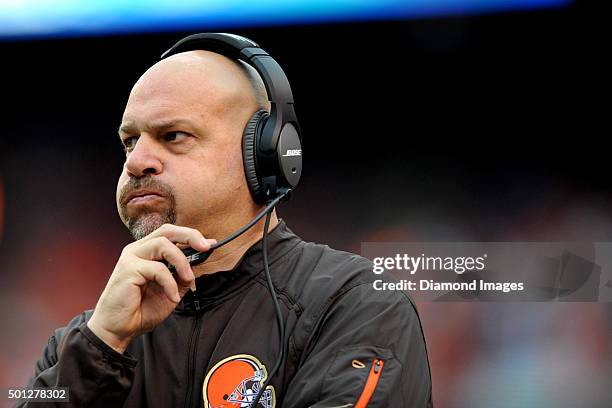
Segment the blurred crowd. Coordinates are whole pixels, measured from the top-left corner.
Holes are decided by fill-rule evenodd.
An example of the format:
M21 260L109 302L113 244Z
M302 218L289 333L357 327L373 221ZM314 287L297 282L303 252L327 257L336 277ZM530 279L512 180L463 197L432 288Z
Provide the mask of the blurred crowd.
M5 179L6 223L0 250L3 268L0 287L0 311L2 323L0 361L0 388L23 385L33 369L35 361L54 329L65 324L84 309L93 308L122 248L131 239L116 215L113 192L114 177L107 174L99 180L83 178L89 167L77 158L52 149L37 153L35 165L25 166L28 157L16 155L5 165L12 170ZM609 407L612 400L609 384L612 377L612 309L609 303L454 303L418 303L429 350L436 407L441 408L516 407ZM358 222L343 209L350 198L357 200L355 185L340 186L336 193L345 199L336 201L336 197L321 196L315 211L330 222L312 222L313 204L308 197L317 197L320 187L313 179L294 199L278 208L279 214L301 237L359 253L361 242L382 241L573 240L610 241L612 232L611 203L602 197L578 196L567 190L551 190L535 199L516 198L516 205L523 208L494 221L493 211L476 225L469 214L456 212L441 202L423 208L416 199L412 207L399 207L389 202L365 211ZM43 168L59 161L64 165L46 174ZM434 200L432 192L421 190L421 194ZM456 206L461 206L461 197L454 194Z

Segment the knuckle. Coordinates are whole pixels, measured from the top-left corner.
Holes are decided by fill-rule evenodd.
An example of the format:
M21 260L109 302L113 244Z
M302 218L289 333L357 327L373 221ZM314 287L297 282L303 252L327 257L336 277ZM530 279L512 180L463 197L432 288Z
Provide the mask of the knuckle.
M155 271L157 273L163 275L168 271L169 272L168 268L162 263L160 262L156 262Z
M130 254L126 254L121 256L118 258L115 268L115 273L120 273L124 270L131 266L133 263L132 259Z
M159 236L161 237L156 237L154 240L155 245L160 246L166 246L167 244L171 244L171 243L168 238L164 237L165 236Z
M123 255L127 254L133 249L135 244L137 241L127 244L122 250L121 255Z
M140 264L134 266L134 272L140 275L144 276L146 273L145 269L144 271L144 266Z
M199 236L203 236L203 235L199 230L194 228L190 228L189 231L195 235L199 237Z
M178 229L180 229L181 228L173 224L167 223L166 223L159 227L159 231L163 234L161 235L167 235L173 233Z
M166 241L161 245L160 250L161 254L165 257L168 256L179 257L182 253L178 247L170 241Z

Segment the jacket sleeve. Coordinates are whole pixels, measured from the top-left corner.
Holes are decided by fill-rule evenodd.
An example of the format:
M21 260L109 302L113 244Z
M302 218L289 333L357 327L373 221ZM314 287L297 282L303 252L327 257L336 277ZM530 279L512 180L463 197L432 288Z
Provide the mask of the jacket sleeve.
M122 406L129 393L133 381L135 368L137 361L126 352L121 354L114 350L95 335L86 325L88 311L76 317L65 327L56 330L54 335L50 337L41 357L36 363L33 376L29 379L27 387L68 387L69 402L39 402L20 400L14 407L59 407L63 408L74 407L117 407Z
M370 283L361 283L340 294L323 315L304 352L296 373L289 384L283 402L283 408L328 407L408 407L423 408L432 406L430 372L425 342L418 313L414 305L405 293L374 290Z

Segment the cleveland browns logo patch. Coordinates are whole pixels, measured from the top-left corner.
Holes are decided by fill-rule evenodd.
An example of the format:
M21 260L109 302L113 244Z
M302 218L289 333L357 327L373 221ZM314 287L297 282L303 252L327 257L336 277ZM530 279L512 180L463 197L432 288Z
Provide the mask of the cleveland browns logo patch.
M245 354L239 354L224 359L216 364L207 374L203 386L204 408L249 408L268 376L266 368L256 357ZM275 390L270 384L263 392L256 408L275 408Z

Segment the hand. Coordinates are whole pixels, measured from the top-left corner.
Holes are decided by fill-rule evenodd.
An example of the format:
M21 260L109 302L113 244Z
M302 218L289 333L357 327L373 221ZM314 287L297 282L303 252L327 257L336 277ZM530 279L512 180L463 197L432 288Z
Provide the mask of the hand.
M176 244L184 244L205 253L217 240L207 240L195 229L169 224L165 224L147 236L126 246L123 251L87 325L93 333L118 352L123 353L133 338L154 328L166 319L189 289L195 277L186 257ZM176 267L176 280L168 269L160 260L165 260Z

